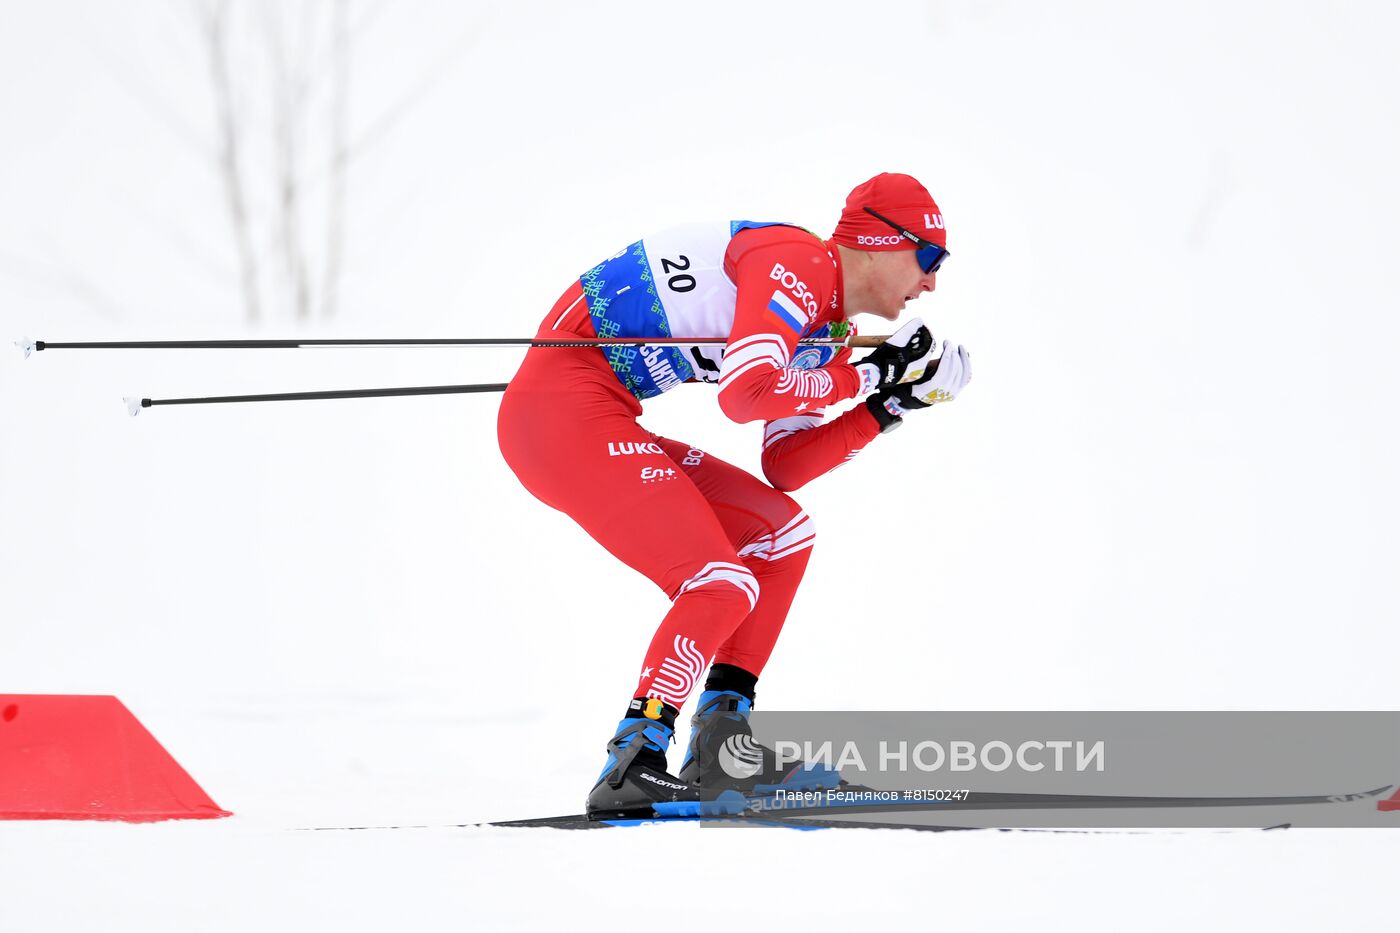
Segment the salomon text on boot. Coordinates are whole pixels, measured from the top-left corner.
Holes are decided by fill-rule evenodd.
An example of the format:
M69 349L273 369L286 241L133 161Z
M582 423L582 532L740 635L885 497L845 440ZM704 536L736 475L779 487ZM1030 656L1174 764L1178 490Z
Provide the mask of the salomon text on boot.
M607 747L609 757L602 773L587 799L586 811L591 819L643 819L656 816L689 816L740 812L744 805L742 795L720 789L694 786L668 773L665 752L673 738L676 709L654 698L637 698Z

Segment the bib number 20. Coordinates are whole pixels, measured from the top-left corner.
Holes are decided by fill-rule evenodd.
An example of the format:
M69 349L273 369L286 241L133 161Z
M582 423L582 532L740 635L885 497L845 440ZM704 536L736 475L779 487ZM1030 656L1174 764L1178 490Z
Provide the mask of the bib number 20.
M690 260L685 255L679 255L675 260L662 258L661 262L664 274L668 275L667 284L673 292L684 293L693 290L696 286L696 279L686 271L690 266Z

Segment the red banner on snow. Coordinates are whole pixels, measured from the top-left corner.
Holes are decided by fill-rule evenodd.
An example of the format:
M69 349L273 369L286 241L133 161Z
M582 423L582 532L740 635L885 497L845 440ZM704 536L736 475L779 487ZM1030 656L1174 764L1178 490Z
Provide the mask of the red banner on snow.
M115 696L0 695L0 819L91 819L147 822L170 819L215 818L232 815L218 807Z

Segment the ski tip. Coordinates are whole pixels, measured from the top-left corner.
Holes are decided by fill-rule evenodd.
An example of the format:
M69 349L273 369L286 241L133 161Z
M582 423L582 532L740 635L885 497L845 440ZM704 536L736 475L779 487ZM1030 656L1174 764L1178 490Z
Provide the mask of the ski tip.
M38 346L38 342L28 337L24 337L14 342L16 347L22 351L25 359L28 359L32 352L36 350Z
M142 399L138 397L124 397L124 401L130 415L134 417L138 415L142 407L149 407L149 400Z

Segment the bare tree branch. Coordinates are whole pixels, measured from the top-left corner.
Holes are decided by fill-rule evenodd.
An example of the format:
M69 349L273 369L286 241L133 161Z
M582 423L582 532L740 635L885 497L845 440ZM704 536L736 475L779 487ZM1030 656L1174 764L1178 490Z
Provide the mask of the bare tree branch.
M299 136L303 126L305 81L300 70L292 60L285 25L276 5L268 2L263 9L266 32L273 73L273 105L279 220L279 240L284 273L291 294L294 316L302 321L310 317L310 293L307 265L301 242L301 195L298 173Z
M251 323L257 323L261 316L258 265L251 232L241 162L240 139L234 107L231 76L228 59L228 0L208 0L197 8L209 55L217 118L219 163L239 257L240 277L247 319Z
M348 164L348 106L350 23L349 0L334 0L331 31L331 156L330 189L327 209L326 254L322 292L322 316L334 316L338 300L338 289L344 234L346 168Z

